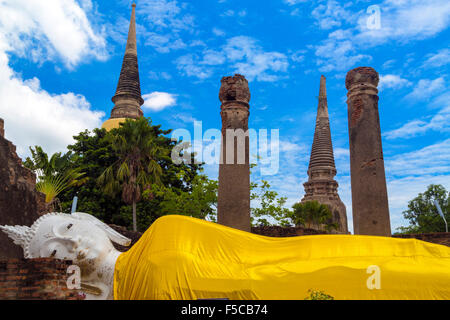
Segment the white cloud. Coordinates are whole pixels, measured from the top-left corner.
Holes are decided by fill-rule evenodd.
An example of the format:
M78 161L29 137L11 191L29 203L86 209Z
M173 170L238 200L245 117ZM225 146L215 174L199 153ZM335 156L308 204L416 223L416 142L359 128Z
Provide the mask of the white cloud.
M201 59L197 55L191 54L186 55L182 56L175 60L176 65L178 70L179 70L185 75L191 77L196 77L200 79L204 79L208 78L213 74L213 70L205 67L197 62Z
M384 64L383 62L382 68L385 69L391 68L396 62L396 60L394 59L389 59L391 60L387 60Z
M191 34L194 30L196 26L195 21L195 17L191 14L186 12L186 6L175 1L171 0L148 0L139 2L137 9L137 22L142 21L138 34L142 36L146 39L144 44L153 47L160 53L167 53L173 50L186 49L187 45L183 40L181 34L186 33Z
M406 176L419 176L431 174L439 174L450 173L450 138L441 142L430 145L418 150L413 151L408 153L404 153L396 155L387 159L386 162L387 173L391 176L403 177Z
M329 72L334 70L339 71L348 70L358 62L363 61L369 61L373 58L369 55L358 53L357 48L352 40L353 36L352 31L339 29L328 35L328 39L324 40L320 45L315 46L315 54L318 58L316 62L319 67L319 71L324 72Z
M319 5L314 12L320 26L325 29L339 27L341 28L330 33L319 45L309 46L315 50L317 58L316 62L322 72L349 70L357 63L369 62L371 57L361 52L375 46L396 43L403 44L411 41L422 40L436 35L450 26L450 3L446 0L431 0L427 1L415 0L408 1L400 0L386 0L379 4L381 11L381 27L377 29L368 29L367 24L369 15L363 10L351 12L336 5L337 12L343 12L336 16L333 11L328 11L324 5ZM346 29L342 28L342 22L351 23L355 21L352 26ZM335 2L329 1L328 5Z
M392 180L388 180L387 184L392 231L395 232L398 227L409 225L409 222L403 217L402 212L408 209L408 202L415 198L420 193L424 192L430 184L442 184L448 191L450 188L450 174L425 174L420 176L409 176Z
M439 108L439 111L433 115L425 116L418 119L414 119L407 122L398 128L384 133L383 136L390 140L400 138L410 138L424 134L429 131L446 132L450 132L450 95L448 91L445 91L445 85L443 77L433 80L423 79L418 82L412 93L411 93L406 97L412 100L421 100L433 97L428 106L435 108ZM441 94L438 92L444 92Z
M210 49L203 51L203 59L200 63L200 64L211 65L219 65L224 63L225 61L225 56L223 52L219 51L209 50Z
M435 68L440 67L446 65L450 63L450 49L442 49L436 53L427 55L427 60L423 63L422 67L427 68Z
M384 135L387 139L410 138L420 135L422 135L431 130L441 132L450 132L450 104L440 110L438 113L433 116L429 120L425 119L422 120L418 119L412 120L397 129L386 132Z
M402 78L401 77L397 75L388 74L386 75L380 75L379 78L380 76L379 87L378 85L379 90L383 90L385 88L399 89L411 85L411 82L406 79Z
M105 58L103 49L105 45L103 38L95 34L82 8L74 0L56 1L15 0L13 1L0 1L0 115L5 121L5 137L17 145L18 154L22 157L28 155L28 146L41 145L47 153L65 150L67 145L73 142L73 136L86 129L92 129L101 125L102 112L93 111L89 103L84 96L70 92L62 94L52 94L42 89L38 78L24 79L11 69L7 52L40 62L53 59L56 55L63 61L66 66L71 68L83 61L85 57L93 56L99 59ZM88 1L83 1L84 8L90 8Z
M52 153L65 150L68 144L73 142L73 136L86 129L91 129L101 126L101 119L105 113L91 110L91 106L83 96L70 93L55 95L50 94L40 88L39 80L35 78L31 80L24 81L15 75L9 67L5 65L5 56L2 52L0 67L0 94L2 98L0 102L0 115L5 121L5 132L6 138L12 141L17 147L18 154L24 156L29 153L28 146L41 145L47 153Z
M420 193L425 191L430 184L442 184L448 191L450 188L450 138L411 152L398 154L385 160L387 183L391 221L394 230L401 225L405 226L409 223L402 217L402 212L407 209L407 203Z
M192 124L195 122L199 122L199 120L195 118L190 114L182 113L178 113L173 115L172 114L172 119L173 119L176 121L172 123L179 123L178 120L180 121L184 124Z
M164 109L168 107L172 106L176 104L176 96L172 94L164 92L153 92L149 94L146 94L142 96L145 102L143 106L144 108L149 109L156 112Z
M177 50L186 48L187 46L181 38L174 36L174 34L161 34L154 32L145 32L146 38L145 44L154 47L157 52L162 53L167 53L173 50Z
M209 78L215 71L214 66L226 64L230 65L234 72L242 74L250 81L276 81L281 76L278 74L286 72L289 65L287 56L278 52L265 52L254 38L243 36L237 36L227 40L226 44L221 47L220 50L204 50L200 56L196 54L188 54L178 58L175 62L178 69L188 76L194 76L200 79Z
M311 13L313 17L317 20L316 24L322 29L330 29L334 27L340 27L343 22L351 20L352 16L352 13L344 8L344 7L340 5L338 1L330 0L325 4L319 4Z
M368 15L364 12L360 16L358 28L361 33L357 36L361 40L366 40L365 43L374 42L377 44L386 43L391 40L409 41L414 40L421 40L433 36L447 28L450 23L450 3L446 0L430 0L426 1L418 0L386 0L379 5L381 9L381 28L377 29L367 29L367 19Z
M283 2L290 6L295 5L301 3L307 2L309 0L283 0Z
M183 7L179 5L177 1L169 0L147 0L145 1L141 1L137 7L137 13L141 15L154 28L168 29L174 32L178 32L182 30L189 30L195 26L194 16L190 14L182 12Z
M445 88L445 81L443 77L440 77L433 80L427 79L421 79L410 94L407 95L406 98L412 100L423 100L433 96L435 96Z
M220 37L225 36L226 33L222 30L217 28L213 28L212 31L215 35Z
M172 77L169 73L165 72L166 71L160 72L151 71L148 73L148 77L153 80L157 80L161 79L168 80L172 79Z
M234 64L235 71L246 76L249 81L256 79L258 81L275 81L280 77L275 73L280 72L286 72L289 64L286 55L278 52L264 52L255 39L244 36L230 38L223 49L229 61Z
M94 31L88 19L85 11L73 0L58 1L20 0L2 0L0 4L0 28L1 32L0 39L4 47L0 50L6 50L22 56L30 57L34 62L41 62L52 59L56 56L62 59L66 66L71 68L80 63L83 58L92 57L103 60L107 58L105 38L98 31Z

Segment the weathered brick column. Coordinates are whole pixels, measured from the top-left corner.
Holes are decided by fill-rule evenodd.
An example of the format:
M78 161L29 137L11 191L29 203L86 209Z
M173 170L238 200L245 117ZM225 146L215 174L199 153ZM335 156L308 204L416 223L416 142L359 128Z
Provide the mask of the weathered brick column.
M222 138L221 161L219 168L218 205L218 223L238 229L250 232L251 227L250 220L250 184L249 151L248 122L250 93L247 80L241 75L236 75L233 77L224 77L221 81L221 87L219 97L222 103L221 109L222 125Z
M379 80L378 73L371 67L359 67L348 72L346 78L348 113L350 156L352 203L354 234L387 236L391 236L391 231L388 202L383 154L378 106L378 92L377 87Z

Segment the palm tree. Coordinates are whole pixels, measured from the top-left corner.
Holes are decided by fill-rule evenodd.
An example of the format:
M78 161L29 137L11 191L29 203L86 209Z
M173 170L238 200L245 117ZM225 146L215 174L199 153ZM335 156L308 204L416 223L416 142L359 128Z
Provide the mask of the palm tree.
M35 146L34 149L30 147L31 157L27 157L27 158L23 165L34 171L37 177L36 190L45 194L45 200L48 207L54 210L54 204L59 201L57 197L63 191L73 186L78 186L84 183L88 178L83 178L84 174L80 168L72 168L72 164L75 162L77 157L70 152L62 155L60 152L54 154L49 158L46 152L39 146Z
M62 192L67 189L73 186L78 186L84 183L85 179L81 179L84 175L84 173L80 172L80 169L71 169L61 173L50 175L37 176L36 190L45 194L46 198L45 200L48 205L50 205L58 201L56 197Z
M291 214L291 219L295 225L303 225L309 228L320 229L324 224L326 229L332 229L337 225L330 223L332 216L331 211L327 205L319 203L319 202L315 200L313 201L308 201L301 203L297 203L293 205L293 210Z
M161 184L162 169L158 161L164 154L165 149L160 147L154 129L151 125L151 120L143 117L136 120L127 119L119 128L111 130L108 134L115 152L118 158L115 162L104 171L97 180L107 194L114 195L121 190L123 201L128 204L132 204L133 216L133 230L137 232L136 203L140 201L142 193L144 189L150 189L152 184Z

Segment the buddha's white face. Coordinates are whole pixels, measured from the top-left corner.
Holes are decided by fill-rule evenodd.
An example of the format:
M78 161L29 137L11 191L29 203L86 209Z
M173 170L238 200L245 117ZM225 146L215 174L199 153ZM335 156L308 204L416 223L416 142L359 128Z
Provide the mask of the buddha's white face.
M95 217L85 213L77 212L72 214L50 213L38 219L31 227L23 226L0 226L0 230L6 233L16 244L21 245L24 250L25 258L40 258L51 257L64 260L70 260L81 269L81 289L85 292L88 299L111 299L113 295L113 280L115 264L120 252L114 249L111 240L123 246L130 246L131 240L123 236Z
M53 257L57 259L71 260L80 267L83 275L87 275L91 274L102 259L110 252L115 249L114 248L105 231L91 222L74 218L67 215L68 216L52 216L41 222L30 244L29 251L32 258L43 257Z

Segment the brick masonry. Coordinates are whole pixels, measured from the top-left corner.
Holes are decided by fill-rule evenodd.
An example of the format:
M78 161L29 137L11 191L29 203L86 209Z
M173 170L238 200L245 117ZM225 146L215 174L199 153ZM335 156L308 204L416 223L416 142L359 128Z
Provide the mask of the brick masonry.
M47 212L45 201L45 196L41 193L36 192L35 188L36 182L36 177L34 173L22 165L22 161L18 156L16 152L16 146L11 142L4 138L3 122L0 118L0 219L0 225L24 225L29 226L42 214ZM0 259L13 258L19 258L23 257L23 252L21 248L13 244L6 234L0 231Z
M67 269L72 263L69 261L65 261L48 258L41 258L39 259L10 259L0 260L0 300L83 300L84 296L80 295L77 290L71 290L67 288L66 282L69 276Z
M394 235L393 236L393 237L398 238L413 238L424 241L442 245L449 246L450 248L450 233L441 232L439 233L434 233L416 234Z

